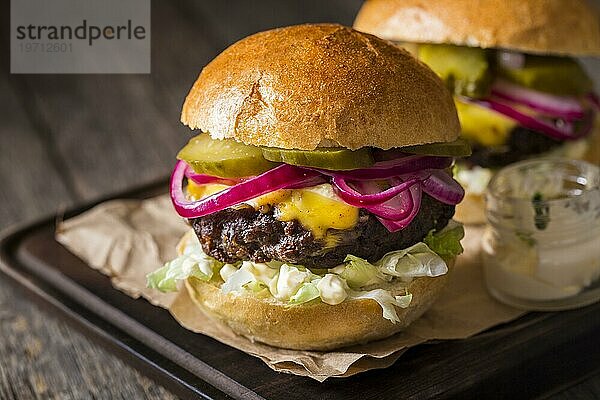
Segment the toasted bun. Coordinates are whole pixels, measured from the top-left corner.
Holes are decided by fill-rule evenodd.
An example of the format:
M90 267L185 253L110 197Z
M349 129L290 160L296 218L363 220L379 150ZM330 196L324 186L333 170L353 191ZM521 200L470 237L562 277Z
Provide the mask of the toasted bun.
M485 199L483 194L473 193L465 190L465 195L462 201L456 207L454 217L455 220L467 225L474 225L483 224L486 222L485 209Z
M192 128L208 132L214 138L232 138L247 144L293 149L311 150L320 147L342 146L351 149L372 146L384 149L403 146L454 140L458 136L460 128L452 98L442 82L430 69L403 50L387 41L335 24L294 26L262 32L248 37L230 46L203 69L188 95L183 106L181 120Z
M536 53L581 56L591 56L600 55L600 18L597 8L585 0L388 0L369 0L364 3L355 20L354 27L358 30L370 33L389 40L424 43L446 43L486 48L504 48Z
M590 133L589 144L586 152L581 159L594 164L600 166L600 115L596 116L594 128L591 134Z
M375 301L366 299L345 301L334 306L319 302L289 307L273 299L262 299L249 295L224 294L216 284L191 278L186 281L186 287L193 301L206 314L230 326L233 331L254 341L258 341L272 346L300 350L327 350L382 339L400 331L422 315L433 303L445 285L448 278L448 274L435 278L422 277L414 279L409 286L409 291L413 296L410 306L405 309L396 308L400 322L395 324L383 318L381 308Z

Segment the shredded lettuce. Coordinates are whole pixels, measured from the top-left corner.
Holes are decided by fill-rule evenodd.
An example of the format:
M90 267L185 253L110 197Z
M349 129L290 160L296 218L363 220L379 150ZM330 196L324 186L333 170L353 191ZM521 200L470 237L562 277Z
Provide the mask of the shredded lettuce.
M220 269L219 274L221 278L224 282L228 280L230 276L238 270L238 269L235 265L227 263Z
M376 301L381 307L383 311L383 317L394 323L400 322L400 321L396 312L395 307L396 306L400 308L407 308L412 300L412 294L408 293L402 296L393 296L389 291L381 289L376 289L368 291L356 292L351 293L349 299L370 299Z
M203 252L197 239L186 247L183 254L175 259L167 263L162 267L155 271L147 275L147 286L165 292L177 291L177 281L183 280L192 277L205 281L210 280L214 274L214 270L220 268L223 264L217 260L208 256Z
M386 254L376 263L372 264L366 260L349 254L344 261L348 263L329 271L336 273L347 282L352 289L359 289L363 287L376 284L380 284L386 281L390 281L395 277L405 281L409 281L414 278L419 277L435 277L447 273L448 269L444 260L424 243L420 242L406 249L390 252Z
M255 296L258 298L266 298L271 297L271 294L268 287L264 282L258 281L252 281L243 286L245 287L244 288L248 290Z
M295 295L290 298L288 302L289 305L297 305L305 303L311 301L320 297L320 293L315 283L316 282L309 282L303 284L298 290Z
M378 268L367 261L361 258L351 255L347 255L344 261L348 263L341 271L339 274L340 277L346 280L347 284L352 288L356 289L365 286L380 283L386 280L385 276L380 272Z
M464 235L462 226L451 221L442 231L430 231L424 240L406 249L390 252L374 263L353 255L347 255L342 265L316 274L302 265L295 265L274 261L263 263L257 263L246 261L233 264L224 264L204 253L196 237L188 242L183 250L183 254L147 276L148 286L165 292L177 290L177 281L193 277L205 281L211 280L214 276L223 280L221 287L222 293L241 293L245 292L258 297L272 297L283 302L290 307L316 300L329 304L338 304L346 299L369 299L377 302L382 307L383 317L395 323L399 321L395 307L408 308L413 296L406 291L404 295L397 296L387 289L386 283L396 279L406 283L417 277L436 277L448 272L446 260L459 254L463 251L460 241Z
M267 285L262 282L258 281L253 281L248 283L244 286L244 287L249 290L250 290L254 293L256 293L260 292L265 289L268 289Z
M250 283L256 281L254 275L247 269L242 267L231 275L223 284L221 287L222 292L226 294L232 292L242 292L245 287Z
M147 287L159 290L163 292L169 292L176 291L177 289L176 281L171 279L166 279L166 275L169 268L169 262L162 267L151 273L146 276L147 280Z
M423 241L433 251L444 258L449 258L454 257L462 253L464 249L459 241L464 237L464 230L462 225L451 220L446 227L436 233L434 230L430 231Z
M397 277L403 280L410 280L417 277L436 277L447 273L448 269L444 260L424 243L420 242L406 249L387 253L377 264L381 271L385 274Z

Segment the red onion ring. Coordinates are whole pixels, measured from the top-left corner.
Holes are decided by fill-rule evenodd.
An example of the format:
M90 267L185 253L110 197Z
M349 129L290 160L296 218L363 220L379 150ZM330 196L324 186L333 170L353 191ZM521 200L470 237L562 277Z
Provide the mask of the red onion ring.
M319 175L317 172L285 164L280 165L260 175L248 179L198 201L191 202L187 200L183 191L183 182L187 165L182 161L178 161L171 177L170 189L172 202L177 213L184 218L196 218L216 212L273 191L300 184Z
M492 99L480 100L470 98L462 97L461 100L470 103L495 111L508 117L516 121L521 125L526 128L543 133L550 137L560 140L576 140L587 135L591 131L590 114L589 112L583 126L576 132L572 122L565 122L564 127L556 127L550 122L524 114L507 104Z
M407 187L392 198L388 200L375 205L361 206L376 216L389 220L403 220L410 214L415 206L414 200L411 197L409 189L413 186L418 186L416 182ZM372 181L358 181L356 184L358 188L361 192L373 194L379 193L380 189L379 185ZM398 179L392 179L391 185L399 186L403 183Z
M428 178L422 182L422 187L423 191L440 202L455 205L461 202L465 194L464 190L457 181L456 181L448 174L444 171L433 171Z
M379 162L368 168L345 171L336 171L320 169L314 169L314 170L331 177L335 176L346 179L353 180L378 180L391 178L428 169L445 169L452 165L453 159L449 157L415 155L411 155L400 159L387 161Z
M460 185L440 169L420 169L424 166L447 168L452 162L452 158L412 155L400 160L387 161L380 163L371 171L367 169L347 171L321 171L284 164L278 166L258 176L241 179L226 179L199 174L195 174L185 162L178 160L171 178L171 199L176 210L183 218L196 218L213 213L276 190L300 188L317 185L328 181L328 176L334 189L340 198L348 204L365 209L374 214L392 233L407 226L419 210L423 190L440 201L450 204L457 204L465 194ZM200 184L219 182L233 185L223 190L198 201L189 201L184 194L183 185L184 177ZM381 191L376 179L388 179L391 188Z
M377 216L378 220L391 232L395 232L406 228L418 213L420 209L421 203L421 185L414 185L408 190L410 200L413 205L409 214L405 218L396 220L391 220L387 219Z
M406 190L411 186L420 182L431 174L429 173L425 175L411 178L402 181L398 184L380 192L377 190L370 193L372 194L366 194L358 192L349 185L345 178L334 176L332 178L332 184L337 195L348 204L357 207L362 207L369 205L379 204L391 199L400 193Z
M200 185L203 184L214 183L218 183L228 185L234 185L243 180L241 179L220 178L213 176L195 173L192 168L187 165L186 164L185 177L189 179L195 183Z
M495 82L492 88L492 96L496 97L526 106L532 109L551 116L571 121L581 119L585 116L585 111L581 103L577 98L571 97L556 96L541 92L529 89L500 80Z

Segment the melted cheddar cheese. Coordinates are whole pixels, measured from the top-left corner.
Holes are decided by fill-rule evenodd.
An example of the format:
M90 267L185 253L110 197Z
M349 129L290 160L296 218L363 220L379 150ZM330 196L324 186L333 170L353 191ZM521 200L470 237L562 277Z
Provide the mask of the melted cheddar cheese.
M276 204L276 210L275 215L278 220L285 221L298 220L305 228L310 230L316 238L320 238L324 237L328 229L334 229L341 230L353 228L358 219L358 208L349 205L339 200L335 200L312 191L299 189L301 190L292 190L289 196L286 200Z
M229 187L228 185L220 184L202 184L200 185L188 180L187 192L189 197L193 200L198 200L223 190Z
M511 131L517 124L515 121L496 112L477 105L464 103L458 100L455 100L458 115L461 125L461 136L469 140L472 140L484 146L497 146L505 144Z
M336 196L329 183L310 188L287 190L278 190L245 202L256 209L266 205L274 207L274 217L281 221L288 221L297 220L306 229L311 231L316 238L330 238L326 234L328 229L344 230L353 228L358 221L359 209L345 203ZM199 199L221 191L229 186L218 184L209 184L199 185L189 182L187 190L190 197L194 199ZM336 238L332 236L328 243L333 246Z

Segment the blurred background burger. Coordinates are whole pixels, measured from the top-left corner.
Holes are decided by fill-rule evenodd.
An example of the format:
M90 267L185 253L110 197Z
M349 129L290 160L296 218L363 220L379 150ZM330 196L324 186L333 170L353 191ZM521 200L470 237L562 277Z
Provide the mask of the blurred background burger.
M599 105L592 81L575 57L600 56L600 18L597 7L584 0L492 0L470 1L367 0L355 19L355 28L396 42L410 50L437 73L453 93L462 127L462 136L472 144L473 154L457 165L457 177L468 194L457 210L457 218L463 222L475 223L484 222L482 194L494 170L514 162L533 157L560 156L600 163L600 133L596 116Z

